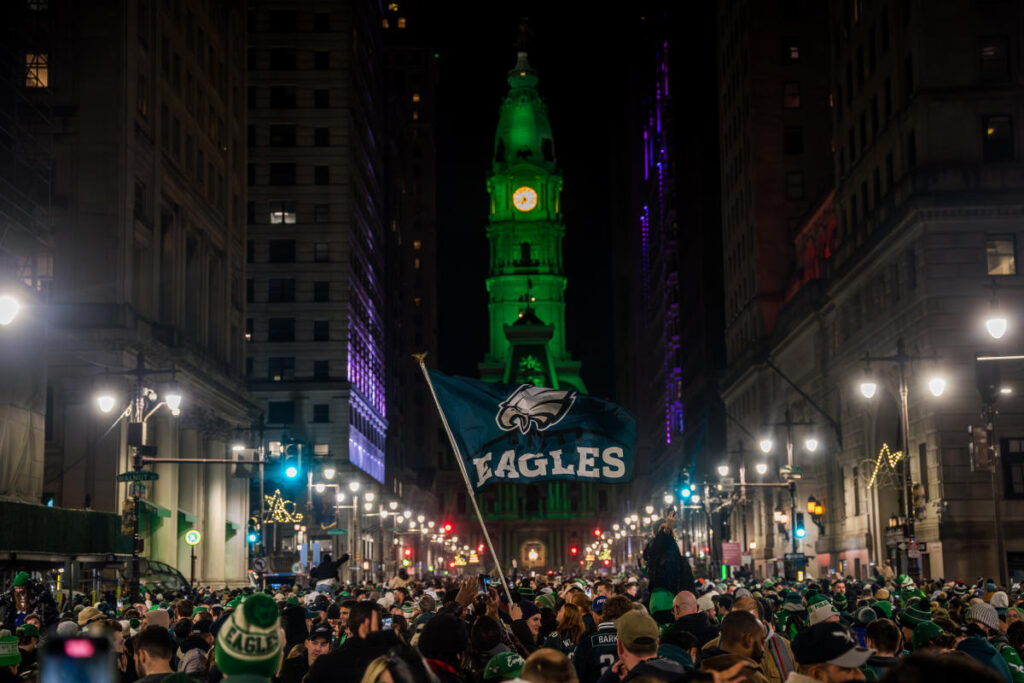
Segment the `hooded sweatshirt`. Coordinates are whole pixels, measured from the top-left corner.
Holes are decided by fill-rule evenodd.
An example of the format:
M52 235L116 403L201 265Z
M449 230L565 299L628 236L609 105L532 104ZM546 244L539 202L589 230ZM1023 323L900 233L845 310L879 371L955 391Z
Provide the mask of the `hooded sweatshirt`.
M966 653L983 665L994 670L1008 683L1013 683L1013 677L1007 663L995 648L986 640L976 635L971 635L958 644L957 650Z

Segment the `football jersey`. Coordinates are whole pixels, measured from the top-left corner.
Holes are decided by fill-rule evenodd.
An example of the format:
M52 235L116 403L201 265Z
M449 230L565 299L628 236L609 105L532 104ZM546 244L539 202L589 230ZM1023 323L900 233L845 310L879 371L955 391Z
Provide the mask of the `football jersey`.
M594 633L584 636L575 650L573 657L574 665L576 669L579 683L594 683L617 661L617 633L614 622L603 622Z

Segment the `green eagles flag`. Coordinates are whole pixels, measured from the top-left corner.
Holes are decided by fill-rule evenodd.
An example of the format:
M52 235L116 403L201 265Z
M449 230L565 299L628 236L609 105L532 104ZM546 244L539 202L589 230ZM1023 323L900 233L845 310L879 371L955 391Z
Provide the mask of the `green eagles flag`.
M625 483L633 478L633 452L636 436L635 417L616 404L570 390L559 390L526 384L506 385L459 377L450 377L433 370L428 370L440 406L459 448L473 489L478 490L490 483L521 483L565 479L610 483Z

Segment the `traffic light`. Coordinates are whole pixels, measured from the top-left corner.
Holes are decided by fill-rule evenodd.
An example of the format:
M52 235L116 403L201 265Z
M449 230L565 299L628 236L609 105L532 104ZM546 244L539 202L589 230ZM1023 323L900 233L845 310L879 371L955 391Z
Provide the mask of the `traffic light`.
M689 474L684 472L681 476L681 481L679 491L679 495L681 499L685 500L689 499L693 492L693 487L689 479Z
M600 538L602 533L601 529L596 527L593 531L593 536L594 534L595 538Z
M485 551L485 545L483 544L479 544L476 549L477 554L479 555L484 553Z
M254 531L250 531L248 535L248 542L251 544L255 544L259 542L259 536L258 532Z
M412 548L408 547L404 547L402 553L404 558L409 559L412 557Z
M569 553L572 558L576 558L579 553L579 549L577 533L573 532L570 538Z
M289 443L284 445L281 456L283 471L288 480L297 478L302 469L301 454L301 445L297 443Z
M450 534L453 530L453 526L451 522L445 522L441 528L443 534Z
M579 551L578 546L574 544L569 546L569 552L572 557L576 557L578 555Z
M795 516L795 528L794 533L797 538L802 538L806 536L806 530L804 524L804 512L797 512Z

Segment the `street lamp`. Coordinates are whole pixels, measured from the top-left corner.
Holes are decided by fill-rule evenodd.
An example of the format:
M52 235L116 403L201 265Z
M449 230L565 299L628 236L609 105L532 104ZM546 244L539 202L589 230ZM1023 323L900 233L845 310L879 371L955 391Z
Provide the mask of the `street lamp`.
M805 447L808 452L812 453L816 452L818 447L819 443L817 439L813 437L808 437L805 441Z
M666 505L670 505L674 502L674 498L673 494L669 493L666 493L663 498L664 502Z
M354 493L358 492L360 487L360 483L357 481L354 481L350 482L349 487L350 491Z
M323 470L323 476L327 479L332 481L336 474L336 468L328 464Z
M766 454L770 453L773 448L773 442L771 438L765 437L759 442L759 446L762 452Z
M0 295L0 326L8 326L17 316L21 307L19 301L13 296L8 294Z
M102 393L96 396L96 401L99 408L103 413L110 413L115 405L116 399L111 393Z
M863 396L868 399L873 398L877 390L877 385L869 368L865 368L863 377L860 385L860 390Z
M645 506L644 510L647 515L652 515L654 511L654 507L650 505L646 505L648 506Z
M388 503L389 510L393 511L397 510L399 503L393 500Z
M762 462L763 463L757 463L755 467L756 470L759 475L763 475L767 473L768 468L767 464Z
M722 465L717 468L718 474L722 477L726 477L729 472L729 467L726 465Z
M929 391L931 392L934 397L941 397L946 388L946 380L940 376L936 376L929 379L928 384Z
M991 310L984 323L987 333L994 339L999 340L1004 336L1008 328L1008 319L1000 310L994 298L991 303Z

